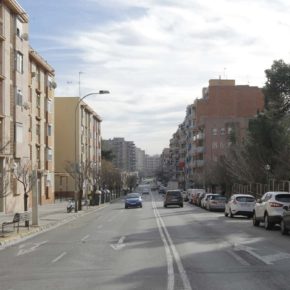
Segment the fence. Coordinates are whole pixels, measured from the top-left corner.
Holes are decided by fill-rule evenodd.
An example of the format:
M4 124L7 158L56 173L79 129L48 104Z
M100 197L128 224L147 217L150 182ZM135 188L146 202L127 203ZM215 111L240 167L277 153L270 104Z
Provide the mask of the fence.
M236 184L238 183L233 184L232 189L232 193L250 194L255 196L256 197L261 197L265 192L272 191L283 191L290 192L290 180L283 180L279 181L274 179L269 179L269 180L268 184L257 183L241 184Z

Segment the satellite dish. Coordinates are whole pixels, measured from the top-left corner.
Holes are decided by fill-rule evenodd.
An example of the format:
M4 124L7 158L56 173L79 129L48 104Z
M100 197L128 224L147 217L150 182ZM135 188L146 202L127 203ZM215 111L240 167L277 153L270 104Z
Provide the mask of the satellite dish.
M52 81L51 83L51 87L54 89L58 88L57 87L57 86L56 82Z
M21 36L22 39L27 41L29 38L28 33L23 33Z

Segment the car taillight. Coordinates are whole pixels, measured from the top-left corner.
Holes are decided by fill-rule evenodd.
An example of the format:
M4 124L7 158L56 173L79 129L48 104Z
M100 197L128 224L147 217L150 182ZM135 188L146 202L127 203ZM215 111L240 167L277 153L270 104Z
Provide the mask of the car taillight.
M270 207L281 207L284 205L276 202L275 202L269 202Z

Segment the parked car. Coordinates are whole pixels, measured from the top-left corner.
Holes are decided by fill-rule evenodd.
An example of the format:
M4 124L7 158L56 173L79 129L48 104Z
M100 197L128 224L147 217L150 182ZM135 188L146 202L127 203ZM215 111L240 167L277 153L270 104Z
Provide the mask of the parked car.
M142 208L142 198L140 194L138 193L131 193L127 194L127 195L125 199L125 207L126 209L130 207L138 207Z
M254 208L253 219L253 226L259 226L260 222L264 222L264 227L268 230L272 228L276 224L280 224L282 219L284 205L289 207L290 203L290 193L286 192L266 192L261 199L257 200Z
M201 201L204 197L206 193L204 192L200 194L199 195L197 198L197 204L196 205L201 207Z
M213 210L220 210L224 211L225 210L226 198L226 197L219 194L213 194L208 198L206 202L206 206L205 208L210 211Z
M249 218L253 216L253 213L256 201L254 196L245 194L233 194L228 201L225 206L225 217L230 216L231 218L237 215L245 216Z
M202 208L206 208L206 205L209 198L213 195L215 194L211 193L206 193L201 201L201 206Z
M166 189L164 188L159 188L159 189L158 193L161 194L165 194L166 193Z
M168 190L164 198L164 205L165 209L168 205L177 205L181 207L183 207L183 198L182 194L180 190Z
M290 207L288 206L284 206L283 208L284 210L282 215L282 219L280 225L281 230L281 234L285 235L289 233L290 229Z

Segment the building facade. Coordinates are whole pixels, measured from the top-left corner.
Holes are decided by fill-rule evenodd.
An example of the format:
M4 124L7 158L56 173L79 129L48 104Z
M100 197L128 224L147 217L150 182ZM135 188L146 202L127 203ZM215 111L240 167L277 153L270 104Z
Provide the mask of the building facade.
M248 127L249 120L255 117L256 114L264 109L264 97L260 88L246 85L236 85L234 80L224 80L218 79L209 81L209 86L202 89L202 99L196 99L194 103L187 107L186 116L182 124L180 125L170 141L170 152L172 179L177 180L187 188L204 182L207 168L213 162L217 162L221 155L225 155L232 141L230 139L234 137L236 142L242 142L246 136Z
M101 169L101 118L94 110L78 97L56 97L55 100L55 193L57 198L74 196L75 187L75 183L74 179L70 173L74 170L75 166L81 166L86 169L87 175L85 178L87 180L84 188L86 192L92 191L92 186L98 187Z
M136 172L137 161L136 156L136 147L133 141L127 141L123 138L119 137L114 137L113 139L103 140L103 143L106 148L112 150L114 157L112 163L113 161L114 166L118 168L123 171L132 172Z
M24 9L14 0L0 1L0 184L1 188L0 199L0 211L8 213L24 210L24 192L23 187L19 179L26 178L23 176L17 180L16 175L27 167L26 176L31 175L33 170L37 171L39 203L54 202L53 194L54 190L50 179L53 168L53 161L50 163L47 158L47 142L52 142L51 151L53 155L53 140L46 138L46 130L47 118L52 118L48 121L51 125L53 121L53 110L49 115L46 112L46 98L53 100L54 88L49 89L49 77L52 81L54 77L54 72L51 66L47 64L44 60L31 49L28 42L28 16ZM37 113L35 108L36 94L38 94L40 99L40 105ZM38 80L38 84L34 81L32 72L39 72ZM28 193L28 208L31 200L31 187ZM37 140L39 148L37 155L34 145ZM39 126L36 127L37 117Z

